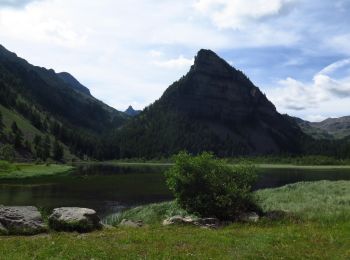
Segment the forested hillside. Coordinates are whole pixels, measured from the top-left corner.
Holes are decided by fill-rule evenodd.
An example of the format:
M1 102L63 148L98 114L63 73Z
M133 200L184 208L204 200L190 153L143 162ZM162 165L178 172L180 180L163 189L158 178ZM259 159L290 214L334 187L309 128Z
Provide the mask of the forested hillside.
M68 147L71 154L81 157L107 158L111 152L102 142L103 137L108 135L112 130L122 125L127 119L127 115L108 106L91 96L88 90L69 74L57 74L52 70L34 66L0 46L0 103L3 107L2 112L11 111L13 115L20 115L23 120L28 122L32 126L28 128L15 121L7 123L7 127L2 130L1 143L12 145L19 155L29 158L36 158L45 159L51 157L55 159L53 148L58 145Z

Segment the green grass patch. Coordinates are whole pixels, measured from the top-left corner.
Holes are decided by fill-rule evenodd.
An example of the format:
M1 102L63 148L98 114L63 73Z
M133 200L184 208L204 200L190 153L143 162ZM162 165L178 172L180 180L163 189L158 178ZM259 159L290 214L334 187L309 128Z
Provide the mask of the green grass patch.
M0 162L0 179L18 179L36 177L55 175L60 174L69 173L73 168L73 166L58 164L37 164L39 165L33 164L13 164L5 162ZM1 167L1 164L8 166Z
M281 210L292 213L305 222L312 221L322 224L345 222L350 222L350 181L319 181L317 182L302 182L288 185L278 188L260 190L255 192L254 195L258 204L264 211ZM117 214L112 215L106 218L107 223L113 225L119 224L122 219L128 219L136 221L141 220L148 224L152 224L159 225L165 218L177 215L183 216L190 215L179 207L175 201L166 202L136 207Z
M0 250L2 259L306 259L349 259L350 255L348 237L350 229L349 225L322 226L312 223L299 225L287 224L279 224L272 226L238 224L217 230L209 230L192 227L169 227L121 228L85 234L52 233L48 235L31 237L16 237L0 238Z
M260 190L255 193L260 205L264 211L275 210L282 210L292 212L296 214L305 220L317 221L322 223L331 222L335 223L344 222L350 222L350 181L320 181L316 182L304 182L288 185L278 188Z

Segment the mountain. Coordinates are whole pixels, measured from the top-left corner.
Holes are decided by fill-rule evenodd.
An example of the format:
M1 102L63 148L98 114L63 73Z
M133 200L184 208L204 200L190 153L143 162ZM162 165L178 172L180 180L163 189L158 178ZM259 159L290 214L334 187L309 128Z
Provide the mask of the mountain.
M90 90L86 87L83 85L76 79L70 74L66 72L60 72L62 73L57 73L57 77L58 75L66 84L70 86L74 89L78 91L88 95L91 96Z
M319 122L311 122L303 120L299 118L294 118L304 132L312 136L317 139L341 139L350 136L350 116L344 116L346 117L334 118L329 118L323 121Z
M131 105L123 112L129 116L133 117L134 116L139 115L137 114L141 113L141 110L134 110L132 106Z
M305 136L295 122L277 112L275 107L257 87L240 71L232 67L225 61L209 50L200 50L195 58L195 62L188 73L178 81L172 84L164 93L161 98L151 105L121 128L120 137L122 141L120 145L121 156L130 157L156 157L167 156L184 149L194 153L206 150L211 151L220 156L228 156L250 154L296 153L300 151L300 140Z
M101 141L102 136L107 136L112 130L121 126L128 120L128 116L112 108L90 95L89 90L78 82L74 77L67 73L57 73L53 70L35 66L20 58L0 45L0 104L4 109L0 110L7 115L13 115L8 118L22 118L16 121L17 125L24 121L28 122L39 131L41 137L48 136L53 140L56 139L66 146L72 153L81 157L85 155L96 157L97 156L103 156L102 148L107 147ZM0 143L13 143L13 139L14 133L3 133ZM32 146L33 138L26 138L26 129L18 129L24 133L24 138L22 147L26 141ZM36 153L35 149L27 147L33 155ZM8 124L6 131L10 131Z

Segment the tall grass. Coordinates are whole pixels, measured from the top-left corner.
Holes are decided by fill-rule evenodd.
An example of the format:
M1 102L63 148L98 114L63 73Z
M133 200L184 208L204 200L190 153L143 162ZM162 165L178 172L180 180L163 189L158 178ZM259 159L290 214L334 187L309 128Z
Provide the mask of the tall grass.
M278 210L288 211L299 217L303 221L307 222L309 221L324 224L332 224L348 222L350 218L350 181L320 181L316 182L302 182L288 185L278 188L260 190L255 192L254 194L260 207L265 211ZM117 214L112 215L106 218L105 222L111 225L118 225L122 219L128 219L136 221L141 220L148 224L160 224L165 218L176 215L185 216L189 216L188 212L183 210L173 201L169 202L165 202L136 207Z
M305 220L318 221L325 223L331 222L335 223L343 221L349 221L350 217L350 181L319 181L317 182L304 182L293 184L291 184L278 188L260 190L255 193L260 205L265 211L272 210L283 210L295 213Z
M127 219L135 221L142 220L146 224L159 224L165 219L169 217L177 215L180 216L189 216L190 214L184 210L179 207L175 201L170 201L168 202L156 203L137 207L123 211L122 212L110 215L104 219L104 223L112 225L116 225L120 223L123 219Z

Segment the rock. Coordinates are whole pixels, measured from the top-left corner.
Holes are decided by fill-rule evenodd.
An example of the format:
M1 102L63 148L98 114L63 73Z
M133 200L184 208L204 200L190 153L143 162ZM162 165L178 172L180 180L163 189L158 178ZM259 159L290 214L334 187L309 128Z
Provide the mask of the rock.
M218 228L221 224L220 220L216 218L198 218L194 223L199 226L207 228Z
M255 212L249 212L241 214L238 218L239 221L246 222L254 223L258 222L259 218L260 218L258 214Z
M126 219L123 219L119 225L119 226L128 227L141 227L143 226L143 222L141 221L134 221Z
M47 228L44 222L40 213L37 208L32 206L12 207L8 207L0 206L0 233L3 233L13 235L31 235L43 233L47 231Z
M100 219L97 214L94 210L85 208L69 207L58 208L54 209L52 214L49 218L49 226L53 229L57 231L68 231L89 232L103 228L101 222L100 224Z
M174 216L169 218L168 218L163 221L163 225L165 226L172 225L193 225L195 224L195 220L190 217Z

